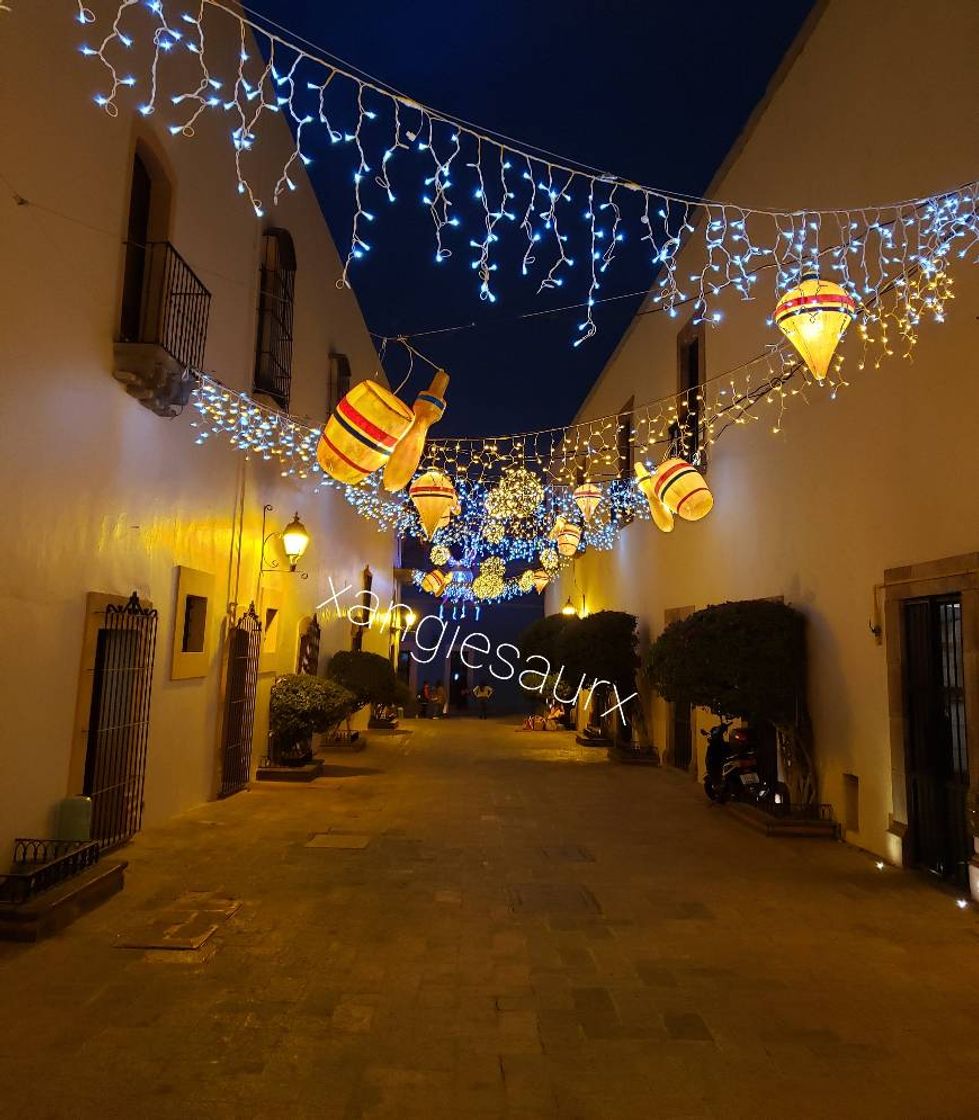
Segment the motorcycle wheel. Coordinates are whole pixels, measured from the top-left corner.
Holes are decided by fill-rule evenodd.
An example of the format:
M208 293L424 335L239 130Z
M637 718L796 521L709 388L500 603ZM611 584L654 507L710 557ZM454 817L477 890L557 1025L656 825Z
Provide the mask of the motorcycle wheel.
M706 795L711 802L720 804L724 804L727 799L727 791L726 786L716 787L709 776L705 776L703 784Z

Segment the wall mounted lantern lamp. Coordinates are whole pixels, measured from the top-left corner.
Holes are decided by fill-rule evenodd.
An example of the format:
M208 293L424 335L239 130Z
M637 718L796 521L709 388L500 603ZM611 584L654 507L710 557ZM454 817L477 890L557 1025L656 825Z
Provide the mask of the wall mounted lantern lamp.
M290 523L281 531L266 532L267 515L275 509L272 505L267 504L263 506L261 572L279 571L279 561L270 557L266 563L266 551L270 540L278 537L289 566L288 572L298 574L303 580L308 578L307 572L297 570L297 565L309 546L310 537L297 512Z

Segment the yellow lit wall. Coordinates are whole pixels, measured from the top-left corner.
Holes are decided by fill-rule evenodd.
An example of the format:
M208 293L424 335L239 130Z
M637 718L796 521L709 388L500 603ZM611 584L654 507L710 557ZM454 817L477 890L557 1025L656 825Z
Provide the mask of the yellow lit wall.
M885 652L868 631L873 585L882 581L884 568L963 554L979 548L979 523L973 513L979 470L976 418L979 413L979 274L974 264L955 261L956 294L944 325L924 324L913 364L894 357L875 372L856 371L856 333L842 345L852 385L832 402L826 390L812 389L808 405L794 400L779 435L772 434L773 411L761 404L757 420L727 434L712 451L708 478L716 503L709 517L664 537L646 520L624 530L613 553L588 555L577 563L576 579L591 611L615 607L638 613L645 642L662 631L666 610L744 598L782 595L809 618L810 691L822 797L842 816L844 772L860 779L860 830L847 839L885 856L892 792ZM858 205L917 197L968 182L979 167L979 132L975 121L976 59L979 55L979 6L942 0L926 7L867 0L860 4L828 3L711 190L713 198L785 208ZM612 414L634 393L639 404L677 391L676 336L690 314L674 319L657 313L637 317L580 411L581 418ZM707 377L713 377L780 341L777 330L765 324L775 303L767 295L753 302L727 301L724 324L706 332ZM654 742L663 749L667 735L665 705L651 701ZM548 613L559 610L572 587L568 575L548 592ZM682 277L699 268L691 250L677 269Z
M133 151L137 136L153 146L169 169L174 194L169 238L213 295L205 363L223 382L248 390L254 365L261 223L236 191L225 115L204 117L195 140L170 138L165 111L147 120L126 109L113 121L93 105L99 71L76 51L82 34L66 4L22 4L2 17L3 64L0 68L0 169L9 184L0 190L0 375L4 559L0 590L4 671L0 677L0 846L16 835L50 835L52 806L69 792L67 767L74 724L86 592L149 597L160 612L143 821L159 820L212 796L216 787L224 608L235 599L243 611L257 592L262 504L273 503L270 526L281 529L298 508L313 540L302 566L312 573L308 581L277 573L264 581L283 595L277 671L294 669L298 621L329 595L327 577L359 587L365 563L375 572L373 587L386 605L392 591L392 539L352 512L338 495L279 477L275 464L244 459L217 437L196 447L192 407L176 420L161 419L132 399L112 377ZM377 356L352 292L336 288L340 262L314 195L299 168L299 189L273 209L270 192L291 141L281 120L269 118L251 158L259 193L269 203L266 223L286 227L295 239L297 262L292 411L321 422L327 402L329 352L347 353L355 381L378 371ZM206 678L169 680L177 564L214 573L212 653ZM323 654L349 646L349 622L333 619L323 629ZM263 753L270 672L260 686L253 762ZM245 495L240 569L232 532L237 494ZM389 635L369 631L363 648L387 653Z

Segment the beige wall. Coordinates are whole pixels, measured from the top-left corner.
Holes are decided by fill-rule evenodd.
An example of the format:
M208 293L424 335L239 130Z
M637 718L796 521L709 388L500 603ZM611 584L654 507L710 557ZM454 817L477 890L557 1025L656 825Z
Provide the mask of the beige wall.
M972 497L979 482L979 442L976 438L979 275L968 262L956 262L956 294L945 325L923 325L914 364L893 357L876 372L859 373L854 358L845 367L853 385L832 402L825 391L812 391L808 407L796 399L787 414L782 435L772 435L772 413L762 404L759 421L728 433L713 450L709 475L716 506L705 522L679 524L671 537L661 536L649 522L637 522L622 533L614 553L584 556L574 575L591 611L612 606L638 613L646 640L661 631L667 609L741 598L782 595L810 618L810 695L823 797L842 815L844 772L860 776L860 831L847 838L882 855L895 854L887 833L892 802L885 649L868 632L873 587L890 567L972 552L979 546L979 528ZM979 154L975 109L979 8L966 0L919 5L832 0L712 196L726 200L791 208L896 201L956 186L975 177ZM638 404L677 391L676 335L686 319L653 314L637 318L583 407L581 417L612 413L634 392ZM779 339L766 323L772 301L767 281L757 302L725 304L726 322L706 335L707 377L734 367ZM548 594L548 610L559 609L572 585L570 575ZM665 705L657 704L653 724L656 745L666 745ZM856 354L855 336L843 351Z
M205 117L194 140L170 138L165 112L146 120L126 109L113 121L91 103L100 81L97 66L76 51L84 32L72 21L69 4L18 4L0 23L4 62L0 70L0 170L5 180L0 200L0 406L4 431L0 466L5 544L0 593L3 670L0 676L0 846L16 835L48 835L52 805L68 792L68 771L87 591L150 597L160 612L144 820L157 820L212 796L215 784L222 616L231 599L244 610L256 591L262 504L272 502L271 528L281 527L298 508L313 538L305 563L310 580L275 574L266 580L283 591L282 635L275 668L293 668L297 622L327 595L327 575L358 586L366 562L375 572L374 588L385 602L391 594L392 540L352 512L338 495L280 478L273 463L247 462L218 437L196 447L192 407L176 420L162 420L131 398L112 377L132 153L137 135L156 145L175 183L169 238L213 294L205 366L232 387L249 388L254 364L259 249L263 226L235 189L227 116ZM378 359L351 291L338 291L339 260L315 198L299 169L300 187L265 219L292 231L298 257L292 411L321 421L328 395L328 356L332 349L349 355L355 380L376 373ZM211 665L205 679L169 681L176 564L206 570L215 575ZM252 159L258 185L267 202L289 141L283 122L270 118ZM243 487L245 508L240 580L233 579L232 524L238 487ZM333 620L323 630L323 652L349 646L349 623ZM255 755L261 752L270 675L261 686ZM387 653L388 635L370 633L364 647ZM13 192L30 204L15 205Z

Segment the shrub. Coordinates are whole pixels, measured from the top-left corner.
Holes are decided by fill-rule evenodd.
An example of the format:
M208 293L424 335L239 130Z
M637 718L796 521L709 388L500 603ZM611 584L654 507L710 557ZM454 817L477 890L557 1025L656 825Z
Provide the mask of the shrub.
M271 689L270 710L271 755L274 762L298 761L311 755L309 741L313 733L329 731L338 725L355 707L355 699L352 693L334 681L306 674L287 674L277 679Z
M404 690L400 687L394 668L384 656L365 651L339 651L331 657L327 669L327 676L341 685L355 696L358 706L395 704L402 701Z
M806 674L805 618L800 612L783 603L770 600L746 600L712 605L668 626L651 647L646 665L653 685L666 700L706 708L718 716L737 717L756 723L767 720L775 726L786 778L793 787L793 799L807 804L815 798L815 779L809 748L809 722L805 698Z

